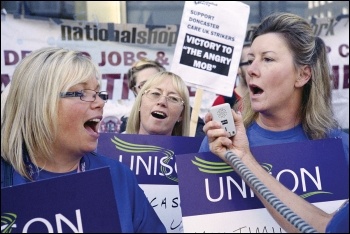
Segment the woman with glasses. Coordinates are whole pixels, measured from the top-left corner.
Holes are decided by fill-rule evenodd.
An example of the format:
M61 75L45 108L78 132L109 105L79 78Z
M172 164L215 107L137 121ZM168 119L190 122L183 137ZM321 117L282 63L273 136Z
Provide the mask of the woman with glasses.
M122 232L166 232L165 228L137 182L135 175L128 167L118 161L95 153L99 135L98 131L105 103L108 99L108 93L100 90L101 78L97 67L90 58L79 52L60 48L45 48L32 52L19 63L14 72L7 100L5 104L1 125L1 187L23 184L86 171L103 167L110 167L115 199L118 206L118 210Z
M128 85L129 89L133 92L134 96L136 97L139 92L144 84L151 76L159 72L164 71L165 71L165 68L159 63L153 60L148 59L146 58L142 58L133 64L133 65L128 71ZM123 133L124 131L125 133L126 126L130 113L128 113L121 117L122 124L121 122L121 124L119 132Z
M190 110L188 89L181 77L171 72L164 71L155 74L143 85L135 101L130 114L125 133L132 134L158 135L179 136L189 136L190 120Z

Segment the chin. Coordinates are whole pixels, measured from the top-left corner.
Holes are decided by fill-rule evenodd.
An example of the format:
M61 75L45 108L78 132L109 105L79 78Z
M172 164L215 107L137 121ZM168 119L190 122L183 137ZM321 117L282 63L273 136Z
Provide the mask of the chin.
M97 146L97 142L95 143L91 143L89 144L85 147L84 148L86 152L90 152L96 150Z

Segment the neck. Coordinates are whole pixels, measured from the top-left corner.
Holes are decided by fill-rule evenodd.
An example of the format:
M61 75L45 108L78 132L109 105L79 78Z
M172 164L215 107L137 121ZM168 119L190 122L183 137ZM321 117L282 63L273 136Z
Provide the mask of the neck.
M79 159L73 160L72 161L62 162L55 159L51 160L41 161L42 160L37 160L37 165L38 167L50 172L59 173L63 173L73 171L78 169L80 162L80 157Z
M287 130L293 128L298 125L301 121L299 117L292 116L294 117L292 118L285 116L280 117L264 115L260 113L256 121L262 128L273 131L282 131Z

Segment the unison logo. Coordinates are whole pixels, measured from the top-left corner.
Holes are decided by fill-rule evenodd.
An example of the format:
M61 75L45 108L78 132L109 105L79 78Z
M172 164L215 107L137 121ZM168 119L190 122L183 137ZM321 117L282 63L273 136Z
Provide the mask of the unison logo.
M12 228L16 228L18 226L15 224L17 217L17 215L13 213L5 213L1 215L1 233L10 233L12 232Z
M293 193L300 185L306 193L299 195L300 197L305 198L321 194L333 194L330 192L322 191L321 177L320 172L318 167L315 167L315 172L310 172L303 168L300 169L300 175L297 173L289 169L280 170L275 177L278 180L285 174L293 178L292 183L294 185L292 189ZM195 160L191 160L194 165L197 166L198 170L201 172L209 174L219 174L230 173L234 171L232 167L225 162L215 162L209 161L195 156ZM315 183L314 184L318 190L309 192L306 192L307 183L306 178ZM264 163L259 163L268 173L272 174L272 168L273 168L272 164ZM227 184L234 179L230 176L226 176ZM220 177L220 183L222 183L222 177Z
M114 139L111 139L117 149L126 153L131 153L137 155L137 154L146 153L154 153L160 155L160 161L159 163L156 159L159 157L153 157L154 161L149 162L152 164L152 162L157 165L160 164L160 172L168 179L173 181L178 182L178 179L176 173L172 170L172 166L170 164L171 160L172 160L174 155L174 151L160 147L152 145L148 145L136 144L121 140L121 139L115 136L114 135ZM148 168L152 167L152 165L148 165ZM158 166L154 165L153 165L155 169ZM131 165L132 169L135 166Z
M231 166L224 162L213 162L199 158L200 157L195 157L195 160L191 160L193 164L197 166L199 171L204 172L202 173L217 174L233 172L234 170ZM261 165L267 172L271 172L272 168L272 165L267 163L262 163Z

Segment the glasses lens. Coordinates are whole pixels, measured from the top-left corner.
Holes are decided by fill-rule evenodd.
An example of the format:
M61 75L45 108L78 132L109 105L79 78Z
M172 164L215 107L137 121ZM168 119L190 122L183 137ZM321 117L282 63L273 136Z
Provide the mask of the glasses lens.
M96 99L97 95L103 100L106 102L108 99L108 93L105 91L97 92L93 90L86 89L81 91L82 95L80 96L81 100L89 102L94 102Z
M150 99L154 101L157 101L163 96L167 99L168 102L180 105L184 104L182 98L174 95L167 96L163 95L162 94L162 93L156 90L146 90L144 94Z
M99 91L99 96L102 100L107 101L108 99L108 93L105 91L101 91L100 93Z
M172 96L167 96L168 101L173 102L171 103L181 104L182 102L182 98L179 98L181 97L170 95Z
M92 102L94 101L96 96L96 92L92 90L84 89L86 90L81 90L82 95L80 96L81 100L85 101Z
M155 90L147 90L145 93L146 96L150 99L155 101L159 100L162 95L159 91Z

